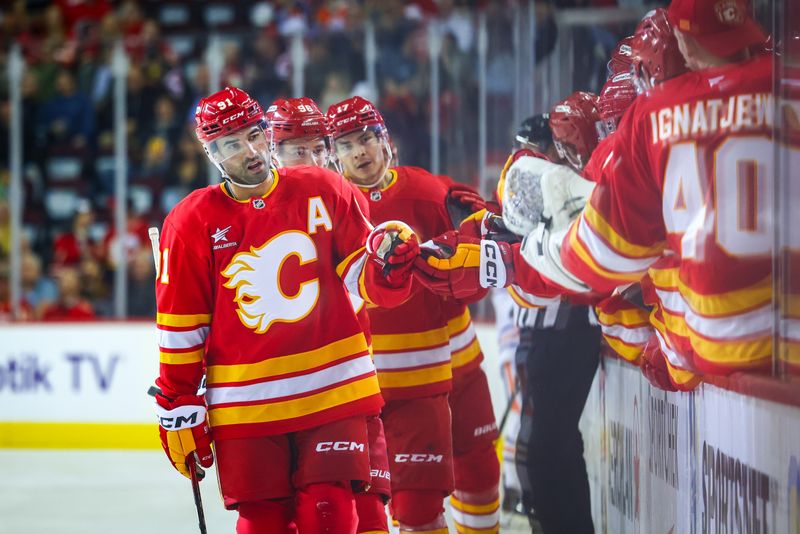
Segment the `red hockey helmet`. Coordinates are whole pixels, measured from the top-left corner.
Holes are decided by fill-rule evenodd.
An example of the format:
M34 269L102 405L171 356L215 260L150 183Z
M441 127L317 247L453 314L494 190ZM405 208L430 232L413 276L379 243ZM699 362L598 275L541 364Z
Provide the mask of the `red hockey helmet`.
M657 9L649 19L649 23L635 35L632 46L633 50L633 64L634 82L638 92L641 93L666 80L687 72L685 60L679 49L677 41L664 9Z
M616 75L623 72L629 72L631 67L632 59L632 43L635 36L629 36L619 41L612 53L610 59L607 64L607 80L612 78Z
M583 170L599 140L596 125L599 119L597 105L598 97L592 93L577 91L555 106L550 113L550 127L552 131L554 143L561 157L565 159L578 171Z
M277 143L286 140L307 137L324 137L330 135L326 117L311 98L301 97L302 98L279 99L272 103L266 113L267 123L273 134L273 140Z
M200 100L195 112L196 134L199 140L205 144L245 127L256 124L263 124L264 115L259 103L244 91L235 87L227 87L222 90Z
M636 98L637 94L633 81L633 75L629 72L623 72L615 76L605 84L598 98L598 115L600 120L597 122L599 139L603 139L612 133L616 130L619 122L626 110Z
M209 158L220 171L224 177L240 187L249 188L257 187L267 179L270 171L270 150L271 140L266 129L263 111L257 101L245 92L235 87L226 87L225 89L200 100L195 112L196 134Z
M667 12L666 8L657 8L647 12L640 21L635 30L634 35L638 34L644 31L652 26L652 19L655 17L659 17L666 16Z
M378 127L382 130L386 129L384 119L373 104L367 100L359 96L355 96L330 106L327 113L328 122L331 133L335 139L356 130L362 130L371 127Z

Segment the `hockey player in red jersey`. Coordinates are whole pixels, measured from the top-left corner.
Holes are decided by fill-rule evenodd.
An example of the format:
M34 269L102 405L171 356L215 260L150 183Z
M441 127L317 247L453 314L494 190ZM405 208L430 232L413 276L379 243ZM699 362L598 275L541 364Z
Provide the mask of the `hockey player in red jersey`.
M332 140L326 118L311 98L278 99L267 109L266 118L275 146L274 159L278 168L305 165L327 168L331 160ZM358 520L358 533L388 533L388 525L385 507L391 496L389 465L382 420L376 415L367 419L368 429L371 479L369 490L355 495ZM370 325L365 301L357 296L350 294L350 299L369 346L371 347ZM369 206L366 200L351 182L343 182L353 189L361 212L369 219Z
M400 524L401 532L446 532L442 500L455 489L452 513L460 529L483 529L487 532L497 531L499 502L498 497L499 467L493 444L497 434L486 378L479 366L482 355L466 306L451 299L443 299L420 286L408 302L392 310L370 308L375 363L386 404L383 414L392 471L393 514ZM347 179L358 185L369 202L372 222L376 224L397 218L406 220L423 240L453 229L446 198L457 198L456 205L478 196L457 185L448 177L436 176L415 167L391 167L391 153L388 133L382 118L371 103L357 96L331 106L327 113L335 140L335 151Z
M571 226L559 254L563 271L602 292L638 280L649 268L659 300L662 304L667 346L661 346L673 366L708 373L728 373L735 370L768 368L773 354L770 313L772 296L771 249L772 222L767 199L773 191L771 57L750 55L748 48L764 42L765 35L749 15L749 7L741 0L726 1L723 9L710 0L675 0L667 11L686 64L694 71L664 82L635 101L615 135L617 146L630 147L617 153L607 179L601 179L579 219ZM534 259L535 268L544 265Z
M408 298L411 288L408 264L418 252L416 237L402 222L374 231L359 210L353 193L336 173L317 168L272 169L271 142L260 105L242 90L229 87L201 100L196 112L197 135L208 156L225 178L223 183L195 191L177 205L164 221L156 286L160 356L159 394L156 398L163 447L174 466L186 475L188 461L207 466L213 462L210 439L214 440L220 487L226 508L238 510L238 534L299 532L353 533L356 528L354 491L370 481L366 418L379 412L383 401L367 344L348 297L348 292L377 305L396 306ZM205 395L197 394L204 371L207 378Z

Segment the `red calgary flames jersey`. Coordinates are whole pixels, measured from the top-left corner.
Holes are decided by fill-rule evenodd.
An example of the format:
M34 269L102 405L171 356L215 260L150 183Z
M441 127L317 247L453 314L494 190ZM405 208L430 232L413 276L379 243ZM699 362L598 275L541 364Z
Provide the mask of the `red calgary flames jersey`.
M664 259L650 272L661 307L669 344L674 351L666 353L674 367L719 373L768 366L772 353L772 296L771 263L773 225L770 208L775 176L771 130L774 122L771 86L772 59L761 55L746 62L686 74L666 82L635 101L612 138L615 149L595 178L599 183L579 219L573 225L564 242L562 257L565 267L597 290L606 291L640 279L663 254Z
M263 197L240 201L229 197L222 186L211 186L194 192L175 207L163 224L160 273L157 281L158 325L161 370L158 382L167 396L195 393L205 367L210 421L216 439L288 433L353 415L376 413L382 404L377 378L366 341L348 296L348 292L376 305L395 306L408 297L410 286L394 289L384 285L379 266L367 258L363 245L371 227L357 206L354 192L336 173L313 167L296 167L274 171L274 184Z
M449 391L454 370L451 364L451 354L461 370L471 369L481 361L482 355L466 306L453 302L446 301L416 283L413 295L407 302L393 309L369 308L374 358L382 393L387 400L414 398ZM445 204L445 199L452 180L445 176L434 175L422 169L413 167L399 167L391 170L392 180L383 190L366 190L362 192L368 200L372 223L376 225L389 220L401 220L410 225L421 241L425 241L453 228Z

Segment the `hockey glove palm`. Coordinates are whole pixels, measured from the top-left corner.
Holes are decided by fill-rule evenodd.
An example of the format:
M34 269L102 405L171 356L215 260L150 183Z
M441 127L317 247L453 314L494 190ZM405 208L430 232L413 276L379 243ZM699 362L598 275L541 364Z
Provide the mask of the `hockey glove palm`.
M156 398L156 411L159 421L159 430L162 446L170 461L177 470L183 475L190 479L190 473L186 461L195 461L201 466L207 468L213 466L213 453L211 449L211 434L207 423L205 402L203 397L195 395L184 395L173 400L158 394Z

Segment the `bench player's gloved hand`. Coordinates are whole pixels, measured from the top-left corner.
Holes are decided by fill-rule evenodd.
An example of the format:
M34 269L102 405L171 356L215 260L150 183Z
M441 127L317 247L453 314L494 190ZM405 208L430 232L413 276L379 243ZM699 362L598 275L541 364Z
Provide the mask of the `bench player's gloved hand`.
M454 184L450 186L445 199L445 204L453 226L453 228L458 228L464 219L476 212L483 210L487 208L487 202L472 188L463 184Z
M413 265L420 252L419 241L413 230L406 224L400 221L387 221L375 227L367 237L366 248L370 260L375 262L382 267L383 273L390 285L398 287L403 285L411 275Z
M198 463L202 467L207 468L213 466L213 453L211 447L211 436L209 427L207 423L205 402L202 396L194 395L184 395L172 400L158 393L156 399L156 411L159 421L159 430L162 446L173 466L183 475L190 479L190 475L187 465L187 458Z
M511 245L507 242L484 239L454 231L450 231L420 245L420 255L414 262L414 275L419 282L435 293L469 302L481 299L490 287L505 287L513 282L513 259Z
M670 379L669 372L667 368L664 355L660 349L658 342L654 337L651 337L642 353L640 365L642 373L649 382L656 388L666 391L678 391Z

